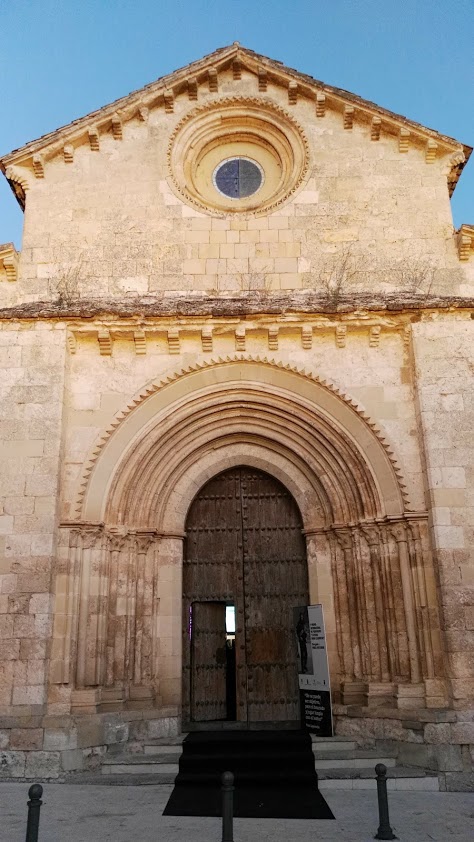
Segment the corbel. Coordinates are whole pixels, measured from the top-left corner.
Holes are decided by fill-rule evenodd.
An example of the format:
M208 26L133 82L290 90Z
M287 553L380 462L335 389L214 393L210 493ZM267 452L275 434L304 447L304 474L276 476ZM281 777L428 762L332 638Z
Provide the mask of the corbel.
M208 72L209 92L218 92L218 74L216 68L210 68Z
M0 262L3 266L6 275L7 281L12 282L17 281L18 275L18 254L12 243L0 251Z
M246 333L245 326L241 325L236 328L235 333L235 347L237 351L245 351L246 341Z
M188 92L188 96L189 100L194 101L198 99L198 88L197 79L193 77L194 78L188 78L187 82Z
M241 80L242 74L242 66L240 61L237 57L233 62L232 68L233 72L233 79L237 81L237 80Z
M33 165L33 170L36 178L44 178L44 160L42 154L36 153L38 154L33 155L32 161Z
M63 152L64 162L67 163L73 163L74 157L74 147L71 145L65 145L63 148Z
M262 68L259 68L258 73L258 88L260 92L266 92L268 83L268 77L266 69Z
M279 328L276 326L271 326L268 330L268 346L269 350L274 350L274 351L278 350L279 342Z
M141 329L135 330L133 335L136 355L145 355L147 350L146 345L146 337L145 332Z
M114 114L111 119L112 129L112 133L115 140L122 140L123 135L122 132L122 120L118 114Z
M28 178L25 171L14 165L11 165L6 168L5 175L8 181L13 185L18 186L15 190L16 195L20 197L24 206L25 195L29 188L30 187Z
M369 336L369 347L379 347L380 338L381 332L381 325L374 325L370 327Z
M433 163L435 160L437 155L438 145L436 141L430 138L427 142L425 152L425 159L427 164Z
M322 92L318 91L316 95L316 116L320 118L325 116L326 108L326 95Z
M355 111L354 106L350 105L345 105L344 110L344 114L343 125L345 130L352 130L353 126L354 112Z
M380 137L381 125L381 118L377 116L373 116L371 123L371 141L379 141Z
M296 105L298 97L298 85L296 81L290 81L288 85L288 103L291 105Z
M77 350L77 341L75 336L73 332L68 332L67 337L67 344L69 352L72 355L76 354Z
M410 137L410 131L402 126L399 133L399 153L406 153L408 152Z
M181 349L180 348L180 334L178 329L170 329L167 331L168 349L170 354L179 354Z
M339 348L344 348L346 345L347 329L347 325L337 325L335 332L336 346Z
M149 114L149 110L147 106L143 104L140 104L138 108L138 119L142 122L146 122L148 118Z
M474 249L474 226L470 226L463 224L457 232L457 242L459 258L460 261L468 261L471 255L471 250Z
M104 328L99 330L97 335L99 346L100 356L111 356L112 352L112 338L109 330Z
M172 89L168 89L164 91L164 97L165 113L174 113L174 93Z
M313 329L311 325L303 325L301 333L301 337L302 345L303 349L308 350L312 349L313 341Z
M99 133L97 127L88 127L88 135L90 147L91 151L99 151L100 147Z
M201 331L201 336L202 352L212 352L213 348L213 332L212 327L204 326Z

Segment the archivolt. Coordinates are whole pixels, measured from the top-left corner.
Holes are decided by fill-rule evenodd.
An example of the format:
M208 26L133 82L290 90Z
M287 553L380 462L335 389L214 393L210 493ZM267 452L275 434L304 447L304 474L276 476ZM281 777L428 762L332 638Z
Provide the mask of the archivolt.
M233 453L234 464L244 463L247 451L252 464L279 465L288 485L305 487L306 506L299 500L306 528L322 525L342 524L387 516L398 516L404 512L404 494L399 471L387 445L370 419L331 385L310 374L268 360L239 356L233 359L218 360L184 371L173 379L148 386L119 416L96 447L84 477L84 497L78 516L90 521L105 520L108 524L123 523L134 526L168 530L170 506L182 514L172 518L175 528L179 519L184 529L185 510L194 495L189 492L178 506L176 487L193 486L199 475L221 460L229 464L229 454Z

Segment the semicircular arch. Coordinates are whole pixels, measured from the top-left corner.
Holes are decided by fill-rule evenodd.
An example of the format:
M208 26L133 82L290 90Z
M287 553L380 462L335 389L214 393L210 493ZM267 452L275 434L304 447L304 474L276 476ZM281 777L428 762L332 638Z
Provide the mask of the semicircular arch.
M353 402L334 387L313 374L271 361L243 355L191 367L166 380L150 384L118 415L96 445L84 473L81 493L78 497L78 517L89 521L126 522L164 530L168 505L179 483L191 482L194 466L207 464L212 473L212 453L222 453L238 444L258 450L267 470L281 458L287 466L281 481L288 484L292 474L307 478L307 492L312 489L323 511L325 524L403 514L405 495L398 467L377 427Z

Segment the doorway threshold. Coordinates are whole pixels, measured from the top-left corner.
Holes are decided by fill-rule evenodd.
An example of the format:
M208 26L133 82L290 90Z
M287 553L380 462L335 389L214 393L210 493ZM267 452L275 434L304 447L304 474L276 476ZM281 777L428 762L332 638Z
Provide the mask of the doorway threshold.
M229 721L220 720L214 721L183 723L182 728L183 732L221 731L278 730L301 730L302 726L300 721L293 720L287 721L273 721L251 722Z

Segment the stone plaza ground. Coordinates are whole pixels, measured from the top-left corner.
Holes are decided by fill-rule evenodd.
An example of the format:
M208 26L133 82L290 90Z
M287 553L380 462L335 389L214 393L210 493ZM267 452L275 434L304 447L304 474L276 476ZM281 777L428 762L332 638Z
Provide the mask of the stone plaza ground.
M112 840L119 842L217 842L221 840L221 824L219 818L163 817L162 812L171 791L171 786L97 786L45 784L40 826L39 842L91 842ZM378 825L375 783L373 791L358 791L324 790L324 795L335 816L335 821L235 819L234 836L236 842L301 842L323 840L342 842L368 842L373 839ZM393 829L401 842L471 842L474 837L474 793L395 792L390 794L390 816ZM0 842L19 842L25 838L28 784L5 784L0 784Z

